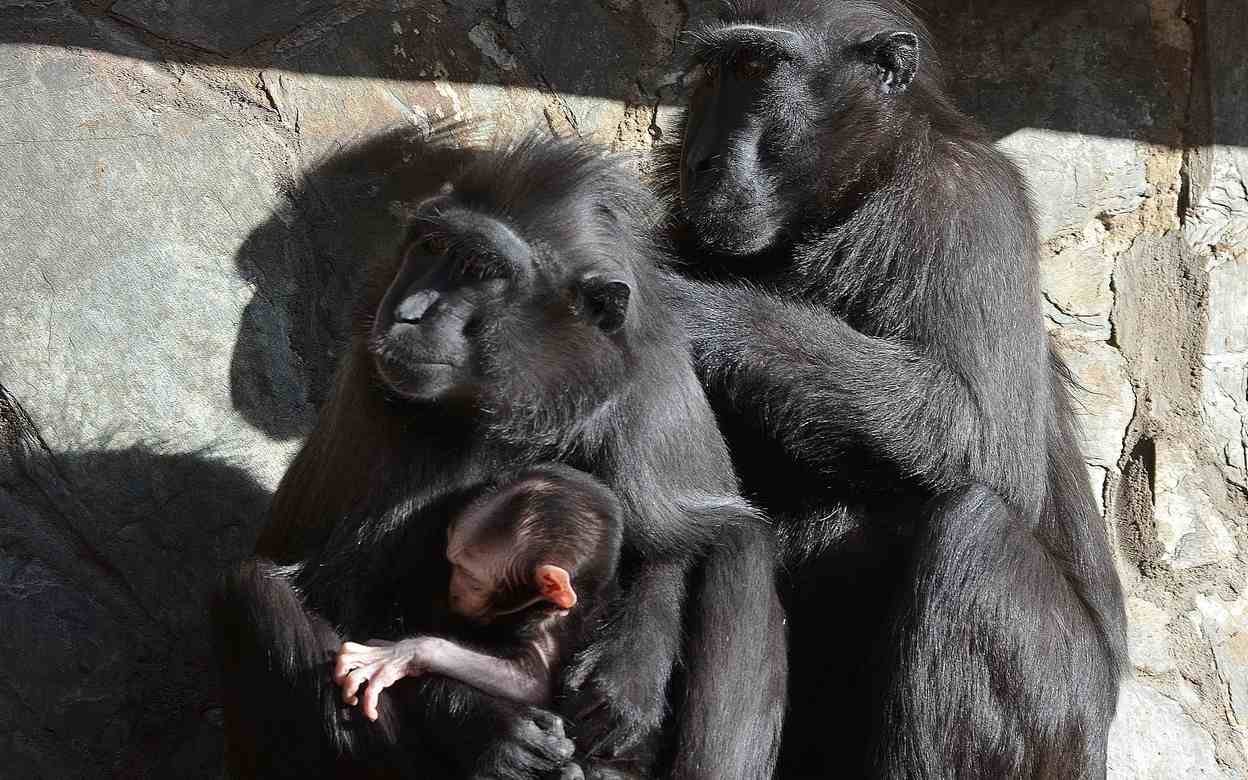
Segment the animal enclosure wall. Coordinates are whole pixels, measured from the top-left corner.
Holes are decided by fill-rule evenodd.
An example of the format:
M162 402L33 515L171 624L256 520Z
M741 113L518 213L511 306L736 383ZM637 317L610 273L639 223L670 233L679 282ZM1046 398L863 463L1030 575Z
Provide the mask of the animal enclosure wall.
M398 241L403 135L463 119L482 143L540 126L636 153L671 140L672 115L684 99L682 32L713 16L715 3L704 0L302 0L285 4L237 0L32 0L0 3L0 504L0 762L13 777L219 776L221 721L208 655L203 601L219 570L251 548L267 500L327 389L343 324L338 314L360 258ZM1125 683L1110 751L1111 778L1248 777L1248 57L1248 12L1242 0L923 1L961 105L985 123L1026 172L1041 216L1045 312L1075 375L1088 466L1103 505L1127 592L1134 677Z

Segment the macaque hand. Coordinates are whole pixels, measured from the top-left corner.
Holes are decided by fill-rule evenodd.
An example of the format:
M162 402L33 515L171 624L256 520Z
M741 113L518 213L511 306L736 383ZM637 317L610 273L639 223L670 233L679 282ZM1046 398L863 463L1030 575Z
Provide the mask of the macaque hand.
M364 714L369 720L376 721L379 717L378 705L381 692L403 678L420 675L425 669L421 661L424 636L395 641L371 640L366 644L344 642L337 655L334 672L334 682L341 687L342 700L349 705L359 704Z

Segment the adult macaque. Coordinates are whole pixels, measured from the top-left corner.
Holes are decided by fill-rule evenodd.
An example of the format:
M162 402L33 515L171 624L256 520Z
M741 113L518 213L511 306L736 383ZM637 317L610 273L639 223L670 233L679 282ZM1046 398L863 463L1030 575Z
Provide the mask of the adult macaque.
M406 241L367 267L334 392L279 487L255 555L229 577L214 606L223 683L228 767L235 777L409 777L543 780L582 765L588 774L632 755L658 732L656 773L675 778L746 780L771 776L785 705L785 634L772 568L770 531L740 496L726 446L694 372L656 229L658 203L625 166L590 145L529 139L502 151L411 147L422 164ZM496 475L555 461L602 479L623 506L618 595L608 607L609 618L563 668L560 713L501 697L443 675L425 675L398 683L377 704L377 722L344 705L332 668L346 636L393 639L436 632L448 578L445 530L448 516Z
M1104 778L1107 741L1126 655L1124 603L1108 535L1091 494L1062 361L1052 350L1042 318L1035 220L1021 174L981 127L953 106L926 30L897 0L738 0L726 4L720 21L695 35L698 78L678 146L672 145L665 178L689 276L687 322L697 365L747 492L774 519L786 565L793 691L779 771L781 777L960 778ZM829 643L829 623L842 635Z

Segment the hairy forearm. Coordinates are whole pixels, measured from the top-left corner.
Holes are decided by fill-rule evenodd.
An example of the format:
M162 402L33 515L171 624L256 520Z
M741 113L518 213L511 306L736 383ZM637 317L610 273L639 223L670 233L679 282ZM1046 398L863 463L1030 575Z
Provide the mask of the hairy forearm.
M550 701L550 676L548 668L539 663L527 665L521 661L502 658L473 650L444 638L432 636L416 636L393 642L376 640L366 644L344 642L335 663L335 680L341 686L344 702L359 705L370 719L377 720L382 692L404 679L433 674L456 680L496 696L524 704L543 705Z
M476 651L439 637L421 637L413 641L421 643L413 648L410 668L414 674L424 673L441 675L458 680L493 695L527 704L545 706L550 700L550 676L541 668L528 668L520 661L501 658Z
M596 637L572 659L561 679L570 694L560 712L579 728L578 746L589 755L628 749L660 726L666 713L668 684L681 650L683 612L688 564L684 560L649 562L611 606L609 623L596 632Z
M711 391L726 398L734 407L766 419L768 432L795 458L833 472L847 445L859 445L940 491L987 475L989 444L976 397L952 365L901 343L865 335L825 311L748 290L721 286L699 285L690 291L700 299L688 323L699 373Z
M648 564L643 574L630 587L625 603L621 605L617 617L617 626L624 640L645 647L645 659L655 661L654 674L656 681L661 677L664 688L679 652L688 565L685 561L673 560Z
M671 778L722 778L728 780L771 777L785 708L787 671L784 615L777 594L774 563L775 553L770 529L754 523L754 517L742 517L744 522L726 525L695 576L686 623L685 694L677 728L679 749Z

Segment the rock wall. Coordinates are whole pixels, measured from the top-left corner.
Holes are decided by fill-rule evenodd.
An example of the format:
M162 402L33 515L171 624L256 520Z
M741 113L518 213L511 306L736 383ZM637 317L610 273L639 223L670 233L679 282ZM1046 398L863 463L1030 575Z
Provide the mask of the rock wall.
M712 0L306 0L272 4L239 0L0 0L0 446L0 758L13 777L218 776L221 733L202 608L216 572L249 549L269 495L325 392L343 327L337 313L361 257L398 241L392 204L403 199L404 137L467 119L463 137L486 142L538 125L635 152L661 141L683 96L681 32L714 14ZM1089 470L1103 501L1129 598L1134 679L1126 681L1110 752L1112 778L1248 777L1248 594L1245 590L1248 496L1248 94L1248 13L1241 0L925 1L960 103L988 125L1025 170L1040 209L1046 313L1076 376Z

